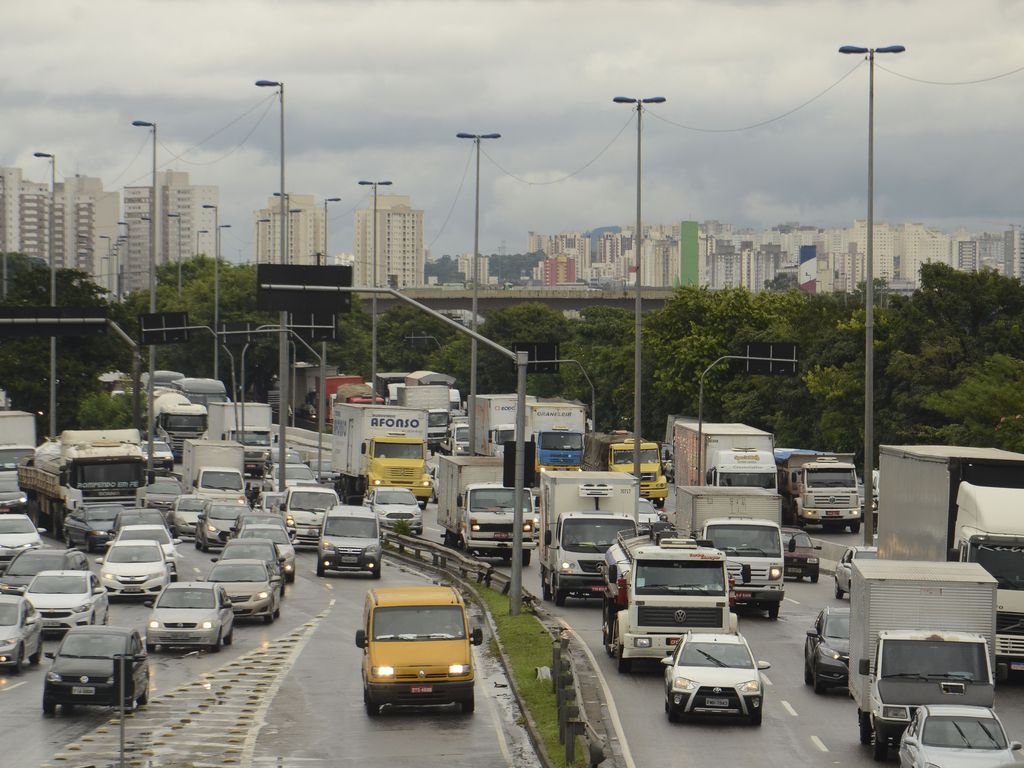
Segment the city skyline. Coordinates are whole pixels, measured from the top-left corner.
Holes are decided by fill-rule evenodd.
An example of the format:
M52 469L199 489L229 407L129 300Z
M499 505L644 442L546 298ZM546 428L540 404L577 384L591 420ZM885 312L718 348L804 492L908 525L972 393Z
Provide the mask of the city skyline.
M588 230L609 222L628 222L635 207L636 156L629 111L611 103L613 95L664 95L669 102L652 106L644 123L644 221L717 219L756 229L794 220L839 227L864 215L866 192L867 67L860 57L838 55L838 46L904 44L908 52L880 59L876 76L876 218L880 221L912 221L943 229L997 230L1020 220L1015 135L1024 113L1015 96L1024 72L996 78L1017 69L1024 7L995 1L949 5L936 14L931 3L709 3L323 3L175 4L173 16L188 29L186 47L164 45L143 31L165 25L171 4L107 0L57 13L21 5L4 12L10 42L0 54L1 71L19 73L0 80L9 114L0 128L0 165L25 168L26 177L42 181L46 174L33 151L56 154L58 182L76 174L101 178L110 189L146 185L150 169L145 137L129 125L134 118L160 123L160 169L190 172L194 184L220 187L225 259L251 258L254 248L251 216L277 188L277 112L272 95L253 86L265 76L286 82L287 192L342 199L328 215L331 253L352 251L356 208L367 207L360 178L388 178L424 212L424 245L434 255L463 253L472 249L471 145L454 138L457 131L497 131L503 136L482 149L480 252L519 251L524 231ZM781 116L820 94L812 103L782 119L745 131L725 132ZM130 8L132 34L98 46L118 30ZM720 132L687 131L682 124Z

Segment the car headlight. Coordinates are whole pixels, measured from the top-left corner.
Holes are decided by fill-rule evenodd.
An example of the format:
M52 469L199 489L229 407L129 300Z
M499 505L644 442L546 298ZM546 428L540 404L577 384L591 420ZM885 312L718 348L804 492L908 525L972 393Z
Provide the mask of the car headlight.
M681 676L677 676L673 678L672 687L674 690L687 691L695 690L698 686L697 682Z
M564 561L560 565L560 572L565 573L570 573L574 571L577 565L574 562Z
M10 640L0 641L0 652L6 652L13 649L18 645L18 640Z
M113 675L106 677L105 682L106 684L111 685L114 683L114 677Z
M531 532L532 530L532 524L528 522L523 524L523 531L526 532Z
M57 673L53 672L48 672L46 675L46 682L61 682L61 675Z
M149 621L148 626L151 629L159 629L160 627L160 622L157 620L153 620Z
M213 622L208 620L202 622L201 628L207 630L212 629L213 627Z
M395 673L393 666L380 666L378 667L372 667L371 671L374 676L383 677L393 677Z
M783 569L779 566L771 566L769 570L769 580L778 580L782 578Z
M882 706L882 716L884 719L895 720L909 720L909 712L907 707L899 706Z
M819 563L819 559L815 557L810 557L805 561L809 564L817 564Z
M822 644L818 646L819 653L823 656L834 660L838 660L842 657L838 652L831 648L823 644Z
M208 532L212 533L216 533L218 529L215 526L207 524L207 528Z
M363 550L363 554L372 557L374 557L380 554L380 547L377 545L370 545Z
M91 609L92 607L91 603L86 603L73 608L72 611L74 613L82 613Z
M258 593L257 597L259 598L257 599L266 599L269 597L269 593L265 591Z
M453 664L449 666L448 674L453 675L463 675L468 673L470 669L469 664Z
M760 691L760 680L748 680L736 686L737 690L742 693L756 693Z
M290 563L286 563L284 566L284 570L287 572L291 572L293 569L293 565Z
M108 580L112 581L116 581L116 576L110 573L106 572L102 573L102 578Z

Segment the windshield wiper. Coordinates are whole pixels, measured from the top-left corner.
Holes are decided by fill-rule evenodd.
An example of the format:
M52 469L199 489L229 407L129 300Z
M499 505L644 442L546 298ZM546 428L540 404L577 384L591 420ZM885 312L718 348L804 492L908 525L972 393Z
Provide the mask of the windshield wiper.
M904 672L900 673L893 673L882 675L880 679L904 678L913 679L925 680L929 678L925 674L917 672Z
M717 666L722 667L728 666L727 664L718 658L711 654L703 650L698 648L697 651L702 655L711 661Z
M977 722L978 726L985 734L993 744L997 748L1001 748L1000 743L994 737L987 726L979 720Z
M958 723L954 720L951 720L952 723L966 746L970 748L971 744L969 740L963 731Z

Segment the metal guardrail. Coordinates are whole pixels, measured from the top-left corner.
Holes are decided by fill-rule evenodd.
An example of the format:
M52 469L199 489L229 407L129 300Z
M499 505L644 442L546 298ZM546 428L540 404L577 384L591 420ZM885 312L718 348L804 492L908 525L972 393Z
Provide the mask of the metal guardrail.
M419 537L397 534L392 531L384 530L384 542L390 544L402 555L409 556L442 570L455 573L461 578L485 585L503 594L508 594L511 587L511 576L496 569L494 565L461 553L442 544L430 542ZM523 601L531 603L536 599L524 590Z

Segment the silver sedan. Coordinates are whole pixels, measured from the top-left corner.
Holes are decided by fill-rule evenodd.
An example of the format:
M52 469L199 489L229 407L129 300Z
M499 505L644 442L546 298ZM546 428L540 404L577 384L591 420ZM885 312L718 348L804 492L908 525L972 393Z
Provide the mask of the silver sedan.
M154 651L156 646L202 646L213 652L219 652L221 645L232 645L234 615L231 602L223 585L204 582L177 582L167 586L154 603L147 600L147 605L153 609L147 623L146 644L147 650Z
M994 768L1015 763L1017 754L1022 748L1021 742L1008 742L1002 724L993 710L987 707L951 705L928 705L919 708L902 736L899 752L900 768L926 768L930 766L955 766L959 768Z

